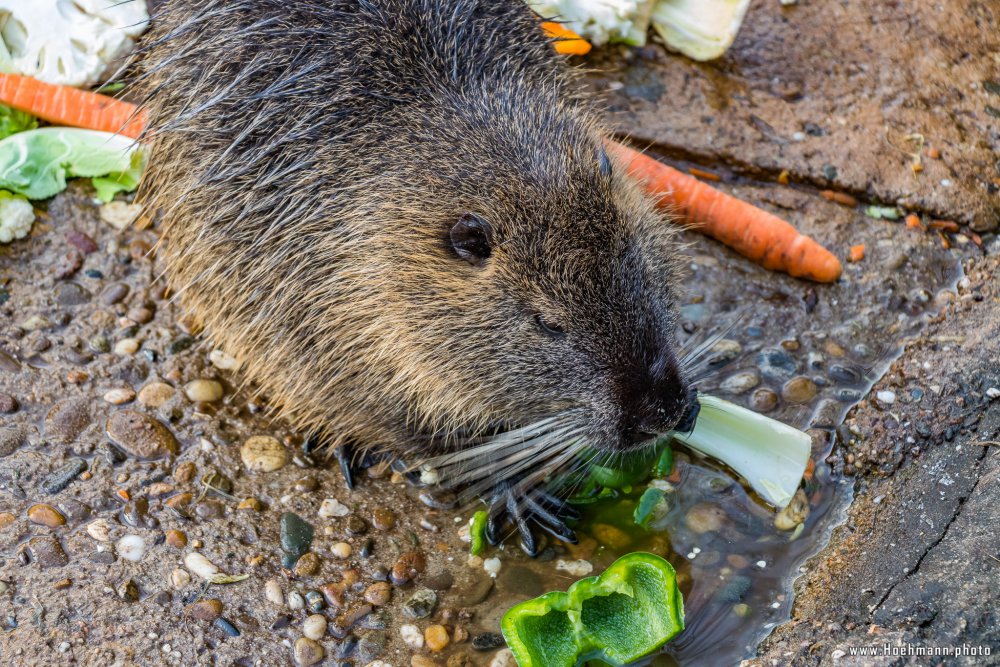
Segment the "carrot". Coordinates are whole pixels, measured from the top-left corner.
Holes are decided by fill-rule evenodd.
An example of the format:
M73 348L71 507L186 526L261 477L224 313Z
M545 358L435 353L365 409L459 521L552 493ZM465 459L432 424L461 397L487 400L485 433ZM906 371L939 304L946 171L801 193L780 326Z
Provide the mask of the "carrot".
M853 197L845 193L828 190L824 190L819 193L823 198L841 205L849 207L854 207L858 205L858 201Z
M705 180L709 181L718 182L723 179L717 174L694 167L688 169L689 174L701 180Z
M577 55L581 56L587 54L592 48L591 44L573 31L567 28L561 23L547 21L541 23L541 28L546 35L554 40L553 45L557 52L564 55Z
M138 137L145 124L145 113L137 110L135 105L99 94L66 86L49 84L30 77L0 73L0 103L28 113L54 124L115 133L134 138Z
M608 142L609 151L627 165L628 173L643 182L649 194L659 197L659 206L676 211L685 217L688 224L770 270L779 270L794 276L821 282L834 282L841 274L842 268L838 259L810 237L802 235L786 221L716 189L637 151L615 142Z
M907 228L913 229L922 227L920 219L918 215L910 213L906 216L905 221Z
M862 261L865 256L865 244L858 244L850 247L848 258L848 261L853 263Z

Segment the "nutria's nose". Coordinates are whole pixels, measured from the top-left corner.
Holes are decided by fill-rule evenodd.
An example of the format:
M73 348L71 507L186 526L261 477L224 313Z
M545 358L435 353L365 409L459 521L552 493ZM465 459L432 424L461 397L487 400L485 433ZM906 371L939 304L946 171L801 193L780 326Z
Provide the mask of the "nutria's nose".
M692 399L691 394L671 357L665 355L644 372L630 373L619 385L619 401L622 417L622 430L630 441L638 442L673 429L687 417ZM693 425L693 416L689 419Z

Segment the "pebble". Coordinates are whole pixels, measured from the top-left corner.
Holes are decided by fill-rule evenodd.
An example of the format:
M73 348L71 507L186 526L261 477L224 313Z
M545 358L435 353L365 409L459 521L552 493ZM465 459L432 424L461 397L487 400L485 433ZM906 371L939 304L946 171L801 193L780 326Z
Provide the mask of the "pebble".
M313 575L320 570L321 560L315 553L310 551L302 555L295 564L294 573L297 577L304 577Z
M81 432L91 423L91 417L87 403L83 400L69 399L58 403L52 407L46 415L44 427L46 436L49 440L57 444L71 444Z
M312 614L305 619L302 627L303 635L308 639L317 641L323 638L326 633L327 625L327 621L326 617L320 614Z
M190 574L185 570L178 568L172 571L170 577L171 585L176 589L182 589L190 583L191 579Z
M720 391L734 395L740 395L759 385L760 381L760 376L754 371L735 373L722 381L719 386Z
M142 206L135 204L131 204L121 201L112 201L101 206L99 213L101 220L119 230L123 230L131 225L138 218L142 210Z
M406 583L410 581L425 570L426 566L426 560L423 554L417 551L402 553L395 563L391 571L391 579L394 584L399 585Z
M283 606L284 604L284 596L281 584L279 580L271 578L265 582L264 590L265 598L270 602L276 605Z
M613 525L602 523L598 523L592 526L591 532L592 536L601 544L615 551L623 551L631 542L631 537L622 530Z
M103 399L107 402L114 405L121 405L130 402L136 398L136 392L130 388L116 388L108 391L103 395Z
M114 283L105 287L100 296L100 301L105 305L114 305L120 303L128 294L130 290L129 286L123 283Z
M717 368L722 366L732 361L739 355L742 350L740 343L734 340L728 339L721 339L710 348L707 360L707 365Z
M69 306L76 306L84 304L89 301L91 296L89 292L81 286L75 283L65 282L60 283L56 286L55 295L56 300L60 305Z
M27 516L29 521L34 524L53 528L64 525L66 522L65 518L60 512L50 505L46 504L35 504L28 509Z
M280 441L270 436L253 436L245 441L240 450L241 459L248 470L256 472L270 472L278 470L286 465L289 457L287 451Z
M236 370L240 367L240 363L236 358L221 350L213 350L209 355L209 359L213 366L221 370Z
M383 508L378 508L373 513L373 524L376 529L383 531L388 531L393 529L396 524L396 514L390 510Z
M505 648L497 653L493 658L487 667L516 667L517 663L511 650Z
M307 667L319 663L325 656L325 651L322 645L316 641L307 637L301 637L295 641L293 649L293 655L295 663L300 667Z
M350 557L352 553L352 549L351 545L345 542L338 542L331 547L331 553L337 558L342 559L346 559Z
M416 625L410 624L404 624L399 629L400 637L405 645L414 650L418 650L424 647L424 637L420 630Z
M121 410L112 415L107 421L106 430L110 439L128 454L138 459L156 459L175 454L179 451L179 444L171 431L157 420L145 414L131 410Z
M60 492L66 488L75 478L88 467L85 460L78 458L73 458L62 466L45 477L41 484L42 489L49 494L55 494Z
M151 382L140 389L138 396L139 402L143 405L152 408L159 408L169 401L173 396L175 391L173 387L163 382Z
M788 381L795 373L797 365L795 359L788 354L785 350L778 348L765 348L757 355L757 364L762 375L771 379L781 382Z
M89 523L86 527L87 533L95 540L103 542L110 542L110 532L111 528L109 522L105 519L101 518Z
M58 567L68 564L69 560L59 541L53 537L48 535L37 536L29 540L27 544L29 554L33 562L36 562L41 568Z
M185 607L185 613L194 618L205 621L213 621L221 616L223 609L223 605L221 601L217 599L202 599Z
M359 660L362 664L367 664L374 660L384 651L387 640L385 633L378 631L367 633L358 643L357 648L357 652Z
M290 610L297 611L305 608L305 599L302 594L296 591L289 591L287 598L287 605Z
M120 538L116 544L116 551L121 557L134 562L140 561L146 550L145 540L140 535L129 534Z
M500 571L502 564L501 560L497 557L492 557L483 561L483 569L490 577L495 578Z
M986 390L985 394L989 399L994 400L1000 398L1000 388L995 387L991 387Z
M779 530L788 531L794 529L805 521L808 517L810 508L808 499L803 489L798 489L789 504L775 516L774 524Z
M220 617L214 621L213 625L218 628L231 637L236 637L240 635L239 631L231 622L224 618Z
M114 353L120 356L130 356L135 354L138 350L140 346L140 342L136 338L129 337L119 340L114 347Z
M17 519L16 519L15 515L9 512L2 512L0 515L0 531L4 530L15 523Z
M489 651L499 648L505 644L505 640L499 633L491 632L483 632L472 637L472 645L475 650L482 651Z
M433 611L437 603L437 596L435 592L427 588L423 588L416 591L403 605L402 610L404 616L413 619L420 619L428 617Z
M450 637L448 631L443 625L437 624L427 627L424 633L426 646L432 651L439 652L445 649L450 642Z
M177 549L182 549L187 545L188 541L187 535L183 531L172 529L166 532L165 537L165 541L167 545Z
M209 403L217 401L222 398L224 391L222 384L213 380L201 379L197 379L187 383L184 387L184 392L188 399L194 402L204 402Z
M382 606L388 604L391 598L392 592L392 587L386 582L376 582L365 589L364 596L365 600L376 606Z
M347 531L350 536L359 536L364 534L367 532L369 527L367 522L357 515L353 515L348 519L347 526Z
M0 391L0 414L11 414L17 411L20 406L14 396Z
M318 511L318 515L322 518L343 517L350 513L350 509L341 503L337 499L327 498L322 502Z
M790 403L805 403L813 399L816 395L818 390L816 385L810 378L803 376L797 376L787 381L783 386L781 391L781 395L784 400Z
M884 404L889 405L893 404L896 400L896 396L895 392L886 390L876 392L876 397L880 402Z
M752 393L750 400L750 406L755 412L766 413L772 411L777 405L778 401L778 397L772 389L764 388L759 388Z
M696 534L703 534L718 531L722 525L722 509L710 503L699 503L686 512L685 521L689 529Z
M439 667L438 663L428 657L417 654L411 656L410 663L410 667ZM464 663L454 663L457 665L461 665L464 667Z
M28 431L24 427L17 425L11 425L7 426L0 426L0 457L4 457L9 455L15 451L27 441Z
M193 573L206 580L209 580L220 572L219 568L202 554L197 552L191 552L184 557L184 565Z
M557 571L562 571L567 573L571 576L578 577L583 577L588 575L594 570L593 566L589 561L583 560L572 560L568 561L563 559L558 559L555 566Z
M285 567L293 567L300 557L308 551L313 540L314 530L312 525L294 513L286 512L280 517L280 537L281 547L285 554Z

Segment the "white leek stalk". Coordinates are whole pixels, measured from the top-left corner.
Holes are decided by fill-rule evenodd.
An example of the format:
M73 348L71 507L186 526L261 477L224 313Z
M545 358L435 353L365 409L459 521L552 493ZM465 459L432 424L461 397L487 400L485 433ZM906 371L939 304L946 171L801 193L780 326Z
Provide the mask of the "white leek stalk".
M742 407L712 396L700 394L698 398L701 406L693 432L685 434L673 434L675 438L702 454L720 460L742 476L759 495L781 510L792 500L804 473L811 453L811 438L802 431Z
M659 0L654 7L651 19L653 27L670 47L695 60L705 61L720 57L733 42L750 4L750 0Z

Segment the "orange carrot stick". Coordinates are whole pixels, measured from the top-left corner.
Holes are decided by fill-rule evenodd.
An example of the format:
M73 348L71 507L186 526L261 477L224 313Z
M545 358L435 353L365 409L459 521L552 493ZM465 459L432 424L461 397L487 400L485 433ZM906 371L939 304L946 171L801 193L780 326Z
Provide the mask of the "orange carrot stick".
M30 77L0 73L0 103L31 114L53 124L117 133L134 138L138 137L145 124L145 112L137 111L135 105L103 95L66 86L49 84Z
M772 214L739 200L637 151L615 142L608 142L609 151L627 165L628 173L642 182L650 195L659 197L659 206L674 210L686 218L685 223L712 237L767 269L783 271L793 276L821 282L833 282L841 275L842 267L838 259L813 239L798 232L792 225Z
M541 28L546 35L554 40L553 45L557 52L564 55L584 55L588 53L592 47L590 43L573 31L567 28L562 23L548 22L541 22Z

